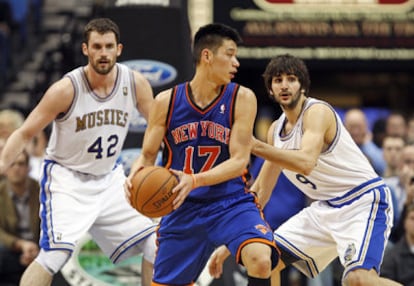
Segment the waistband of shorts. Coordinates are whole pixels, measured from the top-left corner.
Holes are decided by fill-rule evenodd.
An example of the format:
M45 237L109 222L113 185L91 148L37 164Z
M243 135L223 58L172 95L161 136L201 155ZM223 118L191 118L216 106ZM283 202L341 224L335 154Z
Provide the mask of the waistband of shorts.
M69 171L83 177L88 177L93 180L98 180L104 178L108 174L96 175L90 173L86 173L69 168L65 166L54 160L50 159L44 159L45 164L56 164ZM112 170L112 171L116 169L117 168L119 164L115 164Z
M351 190L344 195L327 201L328 204L334 207L340 207L344 205L352 203L354 201L366 193L372 191L372 190L381 186L383 187L387 185L386 184L381 177L377 177L377 178L372 179L356 187Z

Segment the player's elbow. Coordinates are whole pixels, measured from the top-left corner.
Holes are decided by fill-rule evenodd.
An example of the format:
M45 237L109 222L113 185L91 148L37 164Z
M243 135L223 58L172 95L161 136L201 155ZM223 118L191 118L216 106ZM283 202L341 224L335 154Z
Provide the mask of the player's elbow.
M234 166L236 166L234 169L235 174L233 175L237 176L241 176L245 175L246 171L246 166L248 165L249 161L248 159L242 158L235 158L234 163L235 161Z
M311 173L316 165L316 163L315 162L310 160L311 161L305 161L300 163L298 167L299 167L299 173L300 173L307 176L308 175Z

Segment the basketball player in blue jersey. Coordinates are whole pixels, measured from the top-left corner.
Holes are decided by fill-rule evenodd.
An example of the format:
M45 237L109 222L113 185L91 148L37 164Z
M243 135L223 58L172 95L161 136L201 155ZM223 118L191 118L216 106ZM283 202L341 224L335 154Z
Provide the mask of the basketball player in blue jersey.
M164 143L163 158L165 167L172 169L179 178L179 184L172 190L179 193L173 203L175 210L161 219L157 239L158 248L154 266L154 276L152 285L193 285L202 271L214 249L221 244L226 244L237 261L246 267L249 286L270 285L271 268L275 266L278 260L278 254L271 231L257 206L255 196L246 189L246 168L249 162L253 128L257 106L256 97L250 89L231 82L238 70L237 49L240 38L236 30L221 24L209 24L200 28L195 35L193 50L196 67L194 78L158 94L150 114L140 157L134 162L129 176L125 183L126 193L129 197L130 182L133 175L143 166L154 165L160 146Z
M48 89L41 100L21 127L11 134L4 147L0 159L0 171L4 172L35 135L53 121L53 127L42 169L40 204L41 228L40 253L23 275L19 285L26 286L50 285L53 275L58 272L69 258L82 236L89 232L105 254L115 263L137 254L143 253L142 276L142 285L150 286L152 278L153 262L155 255L155 224L148 218L141 215L132 208L125 197L123 185L125 177L122 165L117 162L127 133L133 109L137 108L146 118L154 100L150 84L140 73L130 70L124 65L116 63L117 58L121 53L122 47L118 25L106 18L99 18L91 21L85 26L82 47L83 54L88 58L88 64L71 71Z
M329 104L323 101L308 97L310 81L307 69L303 61L290 55L281 55L271 60L263 75L266 88L271 98L279 104L283 113L270 127L266 144L254 138L252 153L266 160L252 188L257 192L261 206L266 204L279 174L283 172L293 184L314 201L302 211L295 215L275 230L274 235L276 242L282 253L280 262L272 275L272 285L279 285L278 273L287 265L292 264L309 277L315 277L338 255L344 268L343 285L401 285L390 280L380 278L378 274L392 224L393 213L390 190L376 173L344 127L339 116ZM222 270L222 261L228 254L226 247L220 247L213 255L209 268L210 272L213 276L219 276Z

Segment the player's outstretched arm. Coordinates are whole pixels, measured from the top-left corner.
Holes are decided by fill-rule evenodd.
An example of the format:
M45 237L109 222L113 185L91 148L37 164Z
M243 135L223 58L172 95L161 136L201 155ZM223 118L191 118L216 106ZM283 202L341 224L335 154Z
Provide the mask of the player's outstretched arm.
M23 150L28 144L34 136L38 134L60 114L67 112L72 102L74 93L73 86L69 78L63 78L52 85L46 92L39 103L29 115L21 127L14 131L9 137L2 151L0 158L0 172L2 173L13 163L15 159Z

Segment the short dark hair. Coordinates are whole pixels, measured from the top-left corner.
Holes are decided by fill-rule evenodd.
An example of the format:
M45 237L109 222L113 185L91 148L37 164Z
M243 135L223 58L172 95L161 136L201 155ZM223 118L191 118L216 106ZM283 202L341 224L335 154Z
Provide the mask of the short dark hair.
M301 87L305 92L304 94L307 96L309 92L310 84L310 79L308 70L303 60L300 59L289 54L286 54L277 56L270 61L267 66L263 74L264 82L267 91L269 92L271 89L271 85L273 77L278 76L284 73L287 74L292 74L298 77Z
M87 23L84 29L83 36L83 42L87 44L89 40L90 34L93 30L101 34L104 34L109 32L113 32L115 35L116 40L117 44L120 43L120 31L118 25L114 22L108 18L96 18Z
M224 39L229 39L234 41L237 45L241 43L242 40L238 32L234 29L226 25L219 23L211 23L203 26L199 28L194 37L193 48L193 59L195 63L199 63L201 54L201 52L205 47L215 52L219 46L220 47Z

